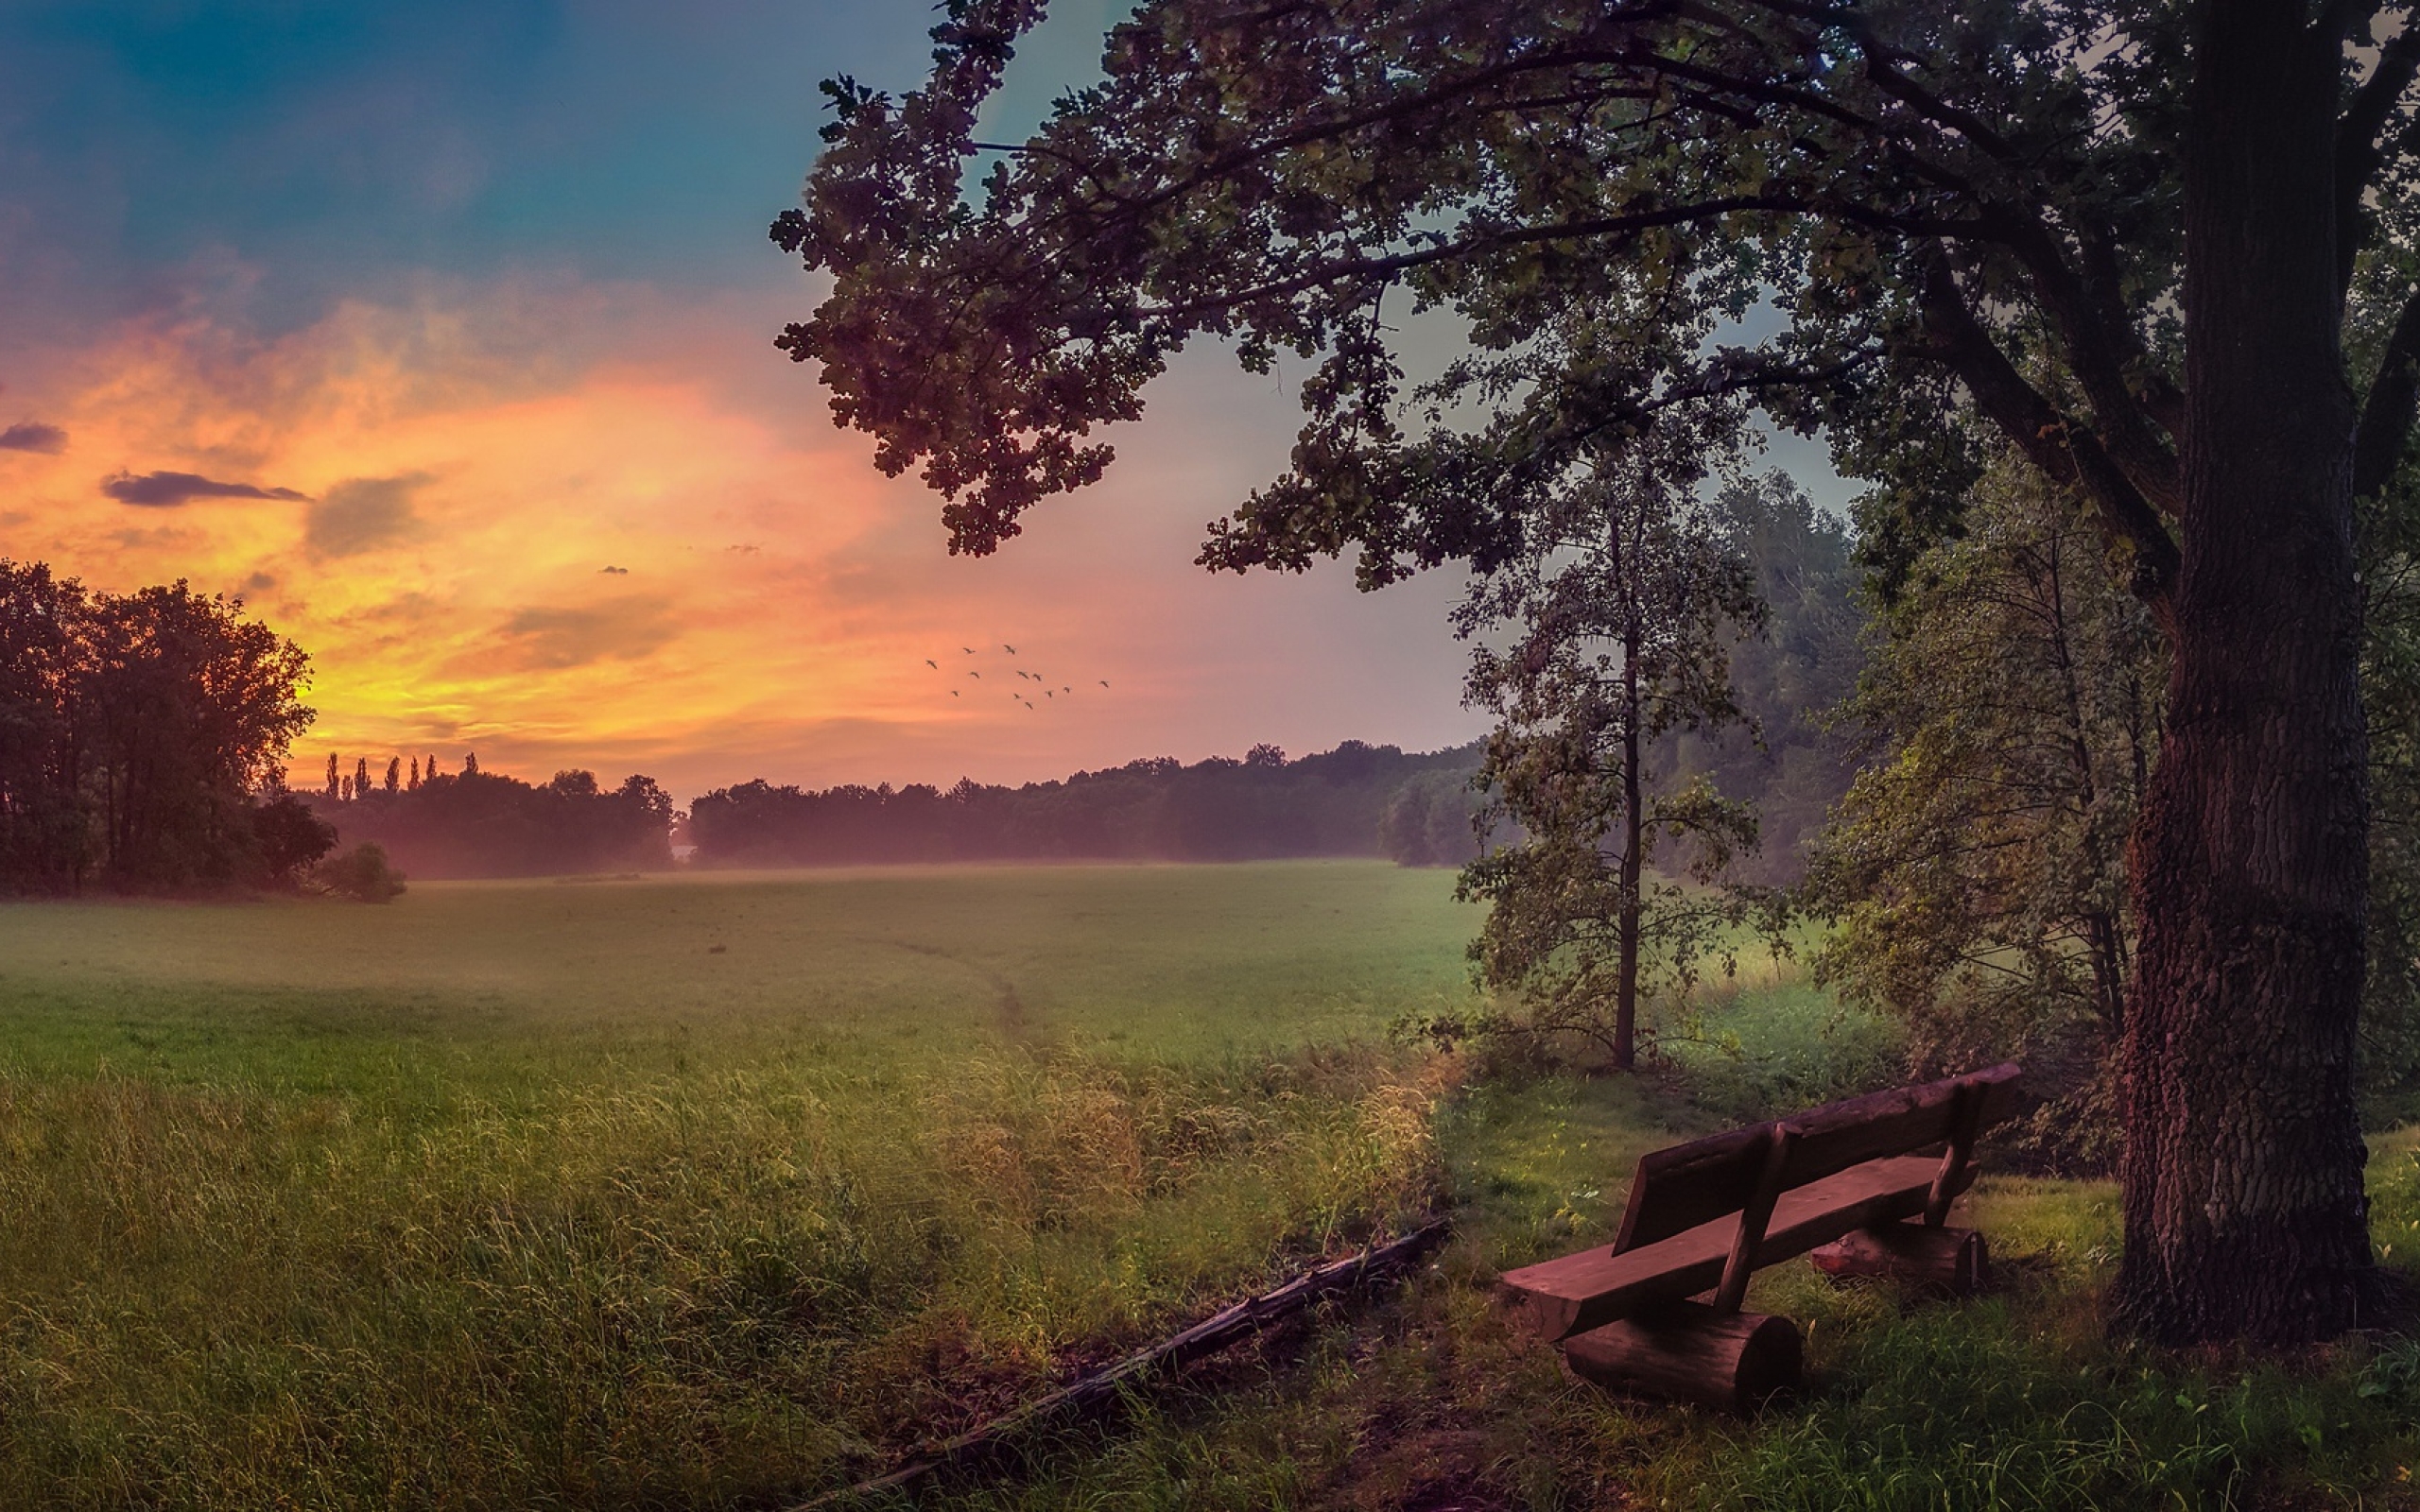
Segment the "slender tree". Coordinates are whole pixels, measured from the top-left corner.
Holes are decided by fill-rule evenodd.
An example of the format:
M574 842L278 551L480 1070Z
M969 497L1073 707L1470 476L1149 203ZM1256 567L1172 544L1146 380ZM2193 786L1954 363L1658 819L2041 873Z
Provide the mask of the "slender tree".
M383 791L390 795L398 793L401 787L401 758L390 757L385 772L382 783Z
M324 793L331 799L338 799L340 793L339 760L337 753L331 751L327 760Z
M1648 765L1655 742L1675 730L1714 729L1737 719L1725 640L1760 620L1750 566L1707 508L1663 479L1635 467L1577 490L1537 518L1524 557L1474 588L1460 626L1480 642L1469 681L1469 700L1499 716L1480 774L1520 836L1464 868L1460 894L1494 904L1472 953L1491 985L1523 988L1531 1004L1526 1033L1593 1040L1619 1071L1636 1064L1641 990L1686 982L1710 936L1736 915L1717 895L1657 879L1649 867L1660 846L1671 871L1691 865L1704 882L1721 873L1735 849L1755 844L1754 815L1700 782L1676 785Z
M2420 378L2420 302L2403 270L2420 30L2406 7L2369 0L1992 0L1977 5L1772 0L1331 0L1240 9L1221 0L1149 0L1112 34L1103 82L1067 95L1028 143L978 144L974 124L1040 0L949 0L929 85L897 101L842 78L828 149L776 238L837 278L828 301L781 344L821 366L838 420L874 433L878 464L943 491L953 550L992 551L1041 497L1096 480L1111 457L1095 428L1140 413L1140 389L1192 335L1225 337L1258 370L1288 350L1313 363L1292 470L1212 530L1206 563L1291 568L1350 549L1371 585L1457 557L1486 572L1514 558L1543 502L1609 444L1684 423L1711 444L1739 434L1751 407L1831 438L1837 465L1883 486L1872 538L1910 553L1950 527L1994 434L2076 496L2170 649L2161 754L2130 850L2140 945L2128 1030L2122 1321L2160 1340L2320 1338L2360 1321L2376 1301L2352 1064L2365 947L2367 806L2352 506L2403 465ZM1473 351L1419 399L1390 342L1390 321L1410 306L1452 306L1469 325ZM2368 368L2345 360L2347 308L2391 333ZM970 199L967 166L995 154Z

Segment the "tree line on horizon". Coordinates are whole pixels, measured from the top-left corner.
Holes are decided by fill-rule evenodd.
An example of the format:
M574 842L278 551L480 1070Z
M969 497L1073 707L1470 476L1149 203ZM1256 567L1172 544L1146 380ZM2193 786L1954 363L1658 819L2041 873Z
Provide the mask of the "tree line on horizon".
M389 758L380 782L371 781L368 758L356 758L356 772L345 775L335 754L329 757L330 786L303 799L349 845L374 843L407 875L427 878L491 878L665 869L672 864L673 800L651 778L632 773L616 787L606 787L587 769L562 770L542 784L480 769L475 754L467 754L458 774L435 771L434 756L405 768L402 758Z
M652 778L634 774L610 789L587 770L565 770L540 783L480 769L473 754L454 775L419 761L355 759L352 774L331 754L329 785L299 799L351 843L374 842L410 876L510 877L664 869L672 865L676 825L694 848L689 863L708 867L802 867L983 860L1114 860L1224 861L1306 856L1386 856L1408 866L1460 866L1477 853L1476 746L1420 755L1348 740L1333 750L1289 762L1274 746L1254 747L1244 758L1213 757L1188 766L1166 756L1026 785L839 784L821 790L754 779L702 794L683 816Z
M1218 862L1322 856L1390 856L1408 865L1461 864L1477 850L1469 779L1477 767L1476 747L1419 754L1348 739L1331 750L1290 760L1274 745L1256 745L1242 758L1212 757L1189 765L1166 756L1012 787L963 779L952 787L844 784L816 791L757 780L703 793L690 804L687 831L699 865L725 867L1087 859Z
M433 780L440 776L436 755L389 756L384 761L383 782L373 778L370 757L357 756L352 773L343 772L341 755L332 750L327 757L323 784L318 796L327 802L349 803L381 791L389 795L420 789L424 780ZM475 775L480 771L475 752L466 750L460 771Z

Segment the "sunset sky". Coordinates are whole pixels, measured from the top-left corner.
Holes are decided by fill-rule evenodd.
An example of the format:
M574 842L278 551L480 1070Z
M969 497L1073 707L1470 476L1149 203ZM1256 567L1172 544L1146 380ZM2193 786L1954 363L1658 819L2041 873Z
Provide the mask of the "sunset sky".
M1281 467L1298 413L1285 382L1248 377L1214 348L1190 352L1155 392L1104 486L1043 508L999 557L948 558L935 497L873 472L867 438L833 430L817 383L769 344L818 291L764 234L808 168L821 114L815 81L838 71L896 90L920 77L931 16L922 3L788 0L200 5L0 2L0 549L114 590L180 577L244 599L313 655L318 719L296 762L427 751L539 779L562 766L652 773L681 796L753 775L792 782L1023 780L1167 753L1189 761L1270 740L1300 753L1351 737L1423 749L1472 738L1484 723L1457 703L1462 658L1443 623L1459 586L1442 577L1363 596L1340 565L1300 577L1213 578L1190 564L1204 524ZM1080 0L1023 52L994 129L1018 129L1097 57L1109 0ZM1018 665L1066 690L1030 713L1004 691Z

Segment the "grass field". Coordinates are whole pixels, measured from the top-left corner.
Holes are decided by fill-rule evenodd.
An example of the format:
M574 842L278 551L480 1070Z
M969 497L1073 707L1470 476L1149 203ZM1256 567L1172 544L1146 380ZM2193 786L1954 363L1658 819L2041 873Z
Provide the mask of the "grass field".
M778 1500L1046 1383L1075 1351L1125 1345L1191 1306L1428 1205L1435 1181L1432 1069L1381 1042L1389 1015L1465 992L1458 945L1469 928L1442 876L1376 867L1071 868L419 886L394 905L22 904L0 916L0 1505L625 1505Z
M1489 1288L1495 1271L1606 1233L1635 1154L1682 1132L1890 1075L1890 1036L1767 960L1721 988L1705 1022L1740 1053L1688 1049L1664 1082L1560 1078L1468 1084L1463 1066L1390 1040L1391 1020L1462 1001L1472 913L1452 902L1450 875L1360 864L725 875L634 882L420 885L394 905L78 903L0 906L0 1507L776 1507L845 1482L1314 1259L1449 1205L1459 1236L1434 1270L1381 1305L1310 1322L1135 1398L1122 1421L1040 1439L1011 1475L940 1487L927 1500L960 1506L1850 1507L2409 1505L2420 1353L2357 1342L2285 1366L2145 1356L2102 1342L2093 1307L2117 1241L2106 1188L1999 1181L1978 1199L2014 1290L1969 1306L1903 1314L1886 1294L1823 1287L1800 1267L1760 1280L1758 1300L1807 1321L1819 1388L1807 1404L1748 1425L1624 1404L1575 1384L1508 1329ZM2379 1142L2378 1237L2420 1248L2420 1161L2401 1136Z

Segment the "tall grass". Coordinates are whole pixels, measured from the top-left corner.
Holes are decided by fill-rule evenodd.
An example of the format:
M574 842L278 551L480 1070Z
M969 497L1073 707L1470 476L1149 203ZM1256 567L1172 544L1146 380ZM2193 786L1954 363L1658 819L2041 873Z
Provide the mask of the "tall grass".
M2032 1306L2000 1299L1895 1317L1859 1332L1828 1389L1809 1406L1705 1459L1704 1499L1710 1505L1791 1512L2059 1512L2090 1508L2260 1508L2290 1503L2357 1505L2362 1486L2392 1487L2394 1454L2411 1451L2414 1347L2403 1342L2377 1352L2359 1344L2294 1370L2272 1363L2217 1369L2109 1348L2041 1328Z
M876 1469L892 1452L1053 1386L1066 1373L1428 1207L1436 1194L1435 1064L1384 1044L1380 1029L1405 994L1460 989L1459 930L1446 879L1369 868L945 871L877 878L780 877L609 887L419 886L390 908L73 905L0 908L0 1507L762 1506Z
M914 1439L1044 1389L1075 1359L1117 1349L1294 1258L1357 1243L1431 1202L1436 1166L1422 1068L1368 1050L1195 1068L1005 1052L949 1068L876 1078L780 1067L565 1093L534 1108L465 1103L451 1117L416 1127L352 1117L342 1101L167 1088L112 1074L68 1082L0 1079L0 1505L354 1506L716 1505L810 1488Z

